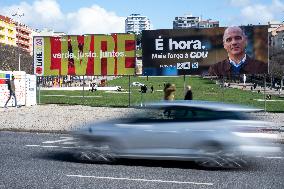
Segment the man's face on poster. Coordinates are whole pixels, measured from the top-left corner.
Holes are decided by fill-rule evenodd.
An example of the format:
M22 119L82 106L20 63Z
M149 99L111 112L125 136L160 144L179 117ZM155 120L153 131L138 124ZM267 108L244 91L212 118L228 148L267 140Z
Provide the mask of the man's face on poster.
M242 31L239 27L233 27L225 30L225 31L223 39L224 47L228 53L229 57L241 55L244 55L245 53L245 49L247 42L247 40Z

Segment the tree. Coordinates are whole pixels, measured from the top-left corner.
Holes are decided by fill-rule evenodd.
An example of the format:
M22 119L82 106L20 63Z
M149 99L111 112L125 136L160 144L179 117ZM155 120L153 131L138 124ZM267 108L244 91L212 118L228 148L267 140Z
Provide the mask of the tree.
M32 56L27 52L25 51L20 49L20 51L18 52L18 47L13 46L1 43L0 44L0 70L5 71L17 71L18 69L18 63L19 59L18 55L19 52L21 54L21 71L25 71L28 74L33 74L33 56Z

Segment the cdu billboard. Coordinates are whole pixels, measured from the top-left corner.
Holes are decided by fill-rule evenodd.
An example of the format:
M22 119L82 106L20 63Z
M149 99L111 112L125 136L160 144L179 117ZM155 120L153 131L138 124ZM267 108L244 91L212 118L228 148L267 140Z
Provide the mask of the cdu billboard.
M209 75L220 76L236 74L264 74L268 72L268 26L259 25L257 26L245 26L237 27L237 26L225 28L224 27L208 28L171 29L159 30L146 30L142 32L142 49L143 75L163 75L167 76L174 75Z

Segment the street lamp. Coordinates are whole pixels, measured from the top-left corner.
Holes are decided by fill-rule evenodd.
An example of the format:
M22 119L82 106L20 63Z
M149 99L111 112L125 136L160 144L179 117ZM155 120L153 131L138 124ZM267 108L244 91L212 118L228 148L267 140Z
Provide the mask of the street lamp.
M20 66L21 68L21 60L20 47L19 42L20 34L19 36L20 32L19 32L20 30L19 25L20 27L20 22L19 22L21 17L24 16L24 13L18 13L20 12L18 7L18 11L14 14L11 15L14 17L18 17L18 20L16 20L16 32L17 42L18 50L17 48L18 52L18 70L21 71ZM18 32L18 36L17 38L17 34Z
M20 72L21 62L21 55L23 55L19 53L18 65L18 69Z

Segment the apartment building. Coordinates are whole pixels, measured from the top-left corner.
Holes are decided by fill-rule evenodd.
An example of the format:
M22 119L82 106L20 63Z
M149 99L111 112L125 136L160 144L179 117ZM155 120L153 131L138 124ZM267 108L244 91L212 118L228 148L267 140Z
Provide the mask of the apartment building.
M26 51L31 54L32 54L32 48L33 38L32 33L33 35L33 30L24 24L20 23L21 22L16 22L10 18L5 16L0 15L0 43L1 43L9 45L16 46Z
M198 16L194 16L191 14L184 14L186 15L182 16L175 17L175 19L173 22L173 29L177 29L194 28L206 28L219 27L219 21L212 21L211 19L203 20L202 19L202 18Z
M16 42L17 46L31 54L34 52L32 52L33 50L33 30L27 26L21 23L17 22L16 25L16 34L17 32L16 36L17 40Z
M0 43L1 43L9 45L16 46L16 30L15 23L8 17L7 17L0 15Z
M269 21L268 24L269 29L268 30L269 33L275 30L281 26L283 26L284 23L279 21L274 21L276 20L272 21Z
M125 23L125 31L126 33L130 33L141 34L142 30L150 30L151 28L150 20L145 16L143 16L139 14L132 14L126 18Z

